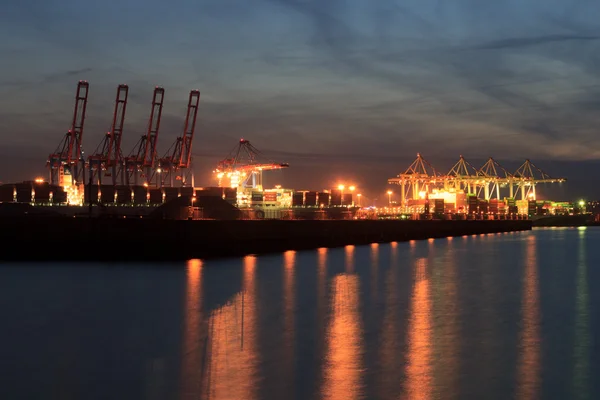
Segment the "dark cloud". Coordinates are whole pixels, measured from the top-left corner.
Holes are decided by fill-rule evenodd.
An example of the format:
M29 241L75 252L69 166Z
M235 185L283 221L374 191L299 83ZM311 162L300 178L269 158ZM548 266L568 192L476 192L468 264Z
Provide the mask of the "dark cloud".
M321 186L349 174L375 187L408 166L417 152L422 152L440 171L451 167L460 154L485 162L484 154L503 160L539 159L556 176L551 159L580 160L600 158L600 143L596 140L597 110L600 105L600 33L596 23L600 2L584 1L566 3L554 0L542 3L532 0L493 2L470 0L443 1L257 0L250 5L238 1L204 0L186 8L154 0L131 0L117 10L103 3L88 4L71 0L61 5L45 2L14 3L1 18L0 33L12 41L0 41L1 53L9 55L0 85L0 96L4 99L0 124L2 144L35 143L52 151L69 125L76 80L87 79L91 84L84 144L88 152L95 147L110 124L116 85L126 82L131 87L122 148L129 150L146 130L153 87L160 84L166 88L164 116L159 137L161 155L182 130L187 94L192 87L202 89L201 107L194 150L200 167L208 170L244 136L276 160L292 162L294 167L280 175L309 186L303 175L319 176ZM79 15L95 15L94 20L73 19Z
M546 35L548 36L534 37L526 37L503 39L480 44L474 47L474 49L485 50L508 49L519 48L564 42L577 41L587 41L598 40L600 36L561 35Z

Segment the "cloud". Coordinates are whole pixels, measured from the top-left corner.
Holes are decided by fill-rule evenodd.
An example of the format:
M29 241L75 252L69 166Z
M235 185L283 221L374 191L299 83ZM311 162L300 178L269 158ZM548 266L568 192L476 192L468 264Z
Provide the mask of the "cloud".
M70 121L76 80L87 79L91 86L84 144L87 150L96 145L110 124L116 86L125 82L131 87L122 148L129 150L146 128L152 91L156 84L166 87L164 117L158 142L161 155L182 129L188 90L198 88L203 92L194 151L208 160L223 157L243 136L276 160L287 161L308 168L351 170L361 163L360 171L379 168L384 178L405 168L417 152L422 152L434 165L452 162L461 153L475 159L490 155L498 159L594 159L600 155L600 142L596 140L597 110L600 105L600 35L593 18L600 5L589 1L566 4L559 1L514 0L502 2L415 0L398 1L318 0L258 0L250 6L234 7L238 1L204 0L188 8L151 1L141 10L130 0L109 28L102 17L114 14L113 6L72 1L67 7L48 6L30 14L24 5L1 28L19 33L19 41L0 43L11 55L0 84L2 102L2 131L12 133L0 138L1 143L36 142L52 150ZM71 15L97 15L72 37Z
M474 49L483 50L512 49L519 48L564 42L575 41L587 41L598 40L600 36L561 35L546 35L548 36L532 37L526 37L503 39L480 44L474 47Z

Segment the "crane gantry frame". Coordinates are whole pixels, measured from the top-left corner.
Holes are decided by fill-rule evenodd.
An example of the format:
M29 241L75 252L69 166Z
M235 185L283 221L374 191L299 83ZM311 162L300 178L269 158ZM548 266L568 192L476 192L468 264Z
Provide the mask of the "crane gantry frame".
M230 187L252 188L261 191L263 190L262 171L288 168L290 164L284 163L276 163L265 159L263 154L247 140L242 138L234 149L230 153L227 158L219 162L217 168L213 171L216 175L219 187L225 186ZM226 177L229 181L229 185L224 185L223 181Z
M558 183L565 182L566 178L554 178L539 168L528 159L512 174L491 157L487 161L482 167L476 168L465 160L461 154L458 162L453 166L447 174L442 175L418 153L417 157L407 170L396 177L388 179L388 184L400 185L400 206L405 207L408 199L415 199L422 198L434 188L445 189L462 190L466 193L482 197L486 200L493 198L500 199L500 188L507 187L509 191L509 197L513 198L515 194L521 192L521 200L536 200L536 185L542 183Z
M54 185L64 184L63 177L65 172L70 173L71 177L70 185L80 184L85 182L85 163L82 145L83 133L87 104L89 88L89 83L83 80L78 82L75 99L74 112L71 127L66 134L54 153L50 154L46 165L49 169L50 183Z
M158 168L153 172L158 174L158 179L161 186L167 185L174 186L173 178L181 181L182 186L194 186L194 177L192 165L192 146L196 125L200 96L200 90L191 90L189 96L186 117L182 136L177 137L175 141L167 151L166 155L158 160ZM181 175L177 174L181 171ZM150 181L154 180L151 177Z
M128 186L133 182L136 186L140 177L146 185L150 184L149 180L153 176L154 170L157 164L157 143L162 113L165 89L156 85L153 93L152 106L146 133L140 139L128 156L124 158L122 166L124 168L125 182Z
M128 85L120 84L117 89L114 112L110 131L106 133L106 135L93 154L88 157L89 178L91 183L92 182L102 185L102 175L111 175L113 185L119 184L124 185L124 171L121 167L123 162L123 156L121 148L121 143L129 89ZM120 180L117 178L120 174Z

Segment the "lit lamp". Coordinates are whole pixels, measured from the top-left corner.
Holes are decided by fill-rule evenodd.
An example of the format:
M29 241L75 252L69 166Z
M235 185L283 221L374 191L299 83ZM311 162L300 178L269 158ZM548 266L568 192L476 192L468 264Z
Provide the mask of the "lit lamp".
M387 191L388 197L388 204L391 208L391 197L393 193L391 190L389 190Z
M343 205L343 191L345 187L343 184L339 184L341 185L338 185L338 189L341 191L341 205Z
M349 186L349 189L352 194L355 189L355 186ZM352 198L352 204L350 205L354 206L354 198Z

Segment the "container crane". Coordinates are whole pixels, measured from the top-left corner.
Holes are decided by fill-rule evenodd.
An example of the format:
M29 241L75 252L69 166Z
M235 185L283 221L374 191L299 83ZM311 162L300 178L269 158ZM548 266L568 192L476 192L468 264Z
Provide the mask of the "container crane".
M479 170L479 175L483 177L485 181L484 192L484 199L489 200L495 195L495 199L501 200L500 191L500 187L505 187L514 180L513 175L495 160L490 156L488 160ZM513 187L511 184L509 197L513 198ZM478 193L479 196L482 193Z
M444 182L445 177L440 174L428 161L424 159L420 153L417 153L417 157L405 172L398 175L394 178L388 179L388 184L395 184L400 185L400 207L406 207L408 199L415 199L423 198L429 191L430 187L437 186Z
M164 157L159 160L159 166L155 172L158 173L162 186L167 182L170 186L174 186L173 177L177 180L181 181L182 187L188 184L187 174L190 178L192 188L194 184L193 170L191 168L191 157L192 145L196 124L200 95L198 90L190 91L185 122L182 136L178 137L169 149ZM182 172L180 176L178 172Z
M54 185L67 186L74 185L85 182L85 162L82 147L82 141L89 87L88 81L79 81L77 87L73 118L71 127L57 148L54 153L50 154L47 163L50 173L50 183ZM70 175L69 179L64 175Z
M110 131L106 133L105 137L96 150L88 159L90 181L101 185L103 173L107 176L112 176L112 181L113 185L117 185L117 168L121 166L123 162L123 157L121 149L121 142L125 115L128 95L128 86L124 84L118 85L112 123ZM120 184L124 185L124 177L122 172L121 175Z
M222 160L218 165L214 172L217 178L220 187L242 188L243 189L250 188L263 191L262 178L262 172L268 170L272 170L288 168L290 164L284 163L275 163L271 161L265 160L263 154L247 140L242 138L226 159Z
M133 183L137 185L139 174L143 179L145 184L150 185L149 179L152 175L156 162L156 145L159 132L164 96L164 88L156 86L154 90L150 117L146 134L142 136L129 155L124 160L123 167L125 170L124 175L128 186L133 178Z
M536 185L540 183L561 183L567 180L564 178L558 178L552 177L532 163L528 158L512 175L509 181L511 196L513 192L513 185L515 185L518 193L520 189L521 195L521 200L537 200Z

